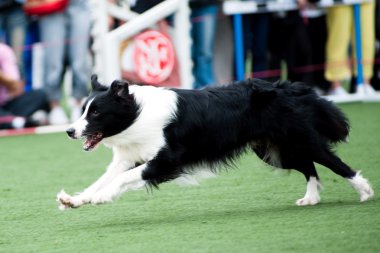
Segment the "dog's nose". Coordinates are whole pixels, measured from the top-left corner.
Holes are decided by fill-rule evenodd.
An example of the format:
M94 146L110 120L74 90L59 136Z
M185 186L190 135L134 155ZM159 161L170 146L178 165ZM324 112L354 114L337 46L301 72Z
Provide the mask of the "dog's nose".
M74 138L75 136L75 129L74 128L70 128L66 130L66 134L67 133L69 137Z

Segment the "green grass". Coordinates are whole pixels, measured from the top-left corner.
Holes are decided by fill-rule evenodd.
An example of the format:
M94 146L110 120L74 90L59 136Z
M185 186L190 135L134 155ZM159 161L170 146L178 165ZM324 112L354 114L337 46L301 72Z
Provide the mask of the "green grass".
M380 203L377 195L370 202L360 203L357 195L347 182L327 169L318 166L324 189L321 195L322 201L318 206L298 207L293 204L295 200L303 196L305 189L304 177L298 172L288 173L270 169L253 155L244 156L238 164L239 169L223 172L216 178L210 179L196 187L180 187L171 183L163 185L159 191L148 193L144 190L125 193L118 201L108 205L92 206L62 212L58 210L55 195L63 186L70 194L81 190L99 177L111 160L111 151L103 147L91 153L81 152L81 142L70 141L62 134L0 138L0 252L210 252L380 252ZM362 170L365 177L369 178L377 194L380 190L380 104L347 104L341 106L350 118L352 125L350 143L338 145L338 154L354 168Z

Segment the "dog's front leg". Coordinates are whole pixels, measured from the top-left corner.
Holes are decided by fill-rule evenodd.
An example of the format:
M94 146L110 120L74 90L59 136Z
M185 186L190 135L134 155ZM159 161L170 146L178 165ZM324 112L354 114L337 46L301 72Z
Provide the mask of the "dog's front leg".
M147 165L143 163L142 165L124 172L119 175L111 182L105 187L96 192L96 194L91 198L90 203L93 204L102 204L112 202L112 200L119 196L124 192L128 190L132 190L139 189L145 186L146 182L142 177L142 174Z
M89 203L91 199L95 194L95 193L108 185L113 180L119 175L130 168L134 165L134 163L123 160L114 159L108 167L106 171L99 179L86 189L82 192L72 196L66 193L62 189L57 196L57 200L60 204L59 209L63 210L69 208L76 208Z

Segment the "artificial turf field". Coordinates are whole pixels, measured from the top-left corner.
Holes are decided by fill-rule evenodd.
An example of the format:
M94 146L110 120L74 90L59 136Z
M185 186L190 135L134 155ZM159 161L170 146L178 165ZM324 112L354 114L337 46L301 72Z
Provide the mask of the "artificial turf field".
M370 179L375 192L375 198L365 203L359 203L358 196L346 181L321 166L317 167L324 187L321 194L322 202L316 206L297 207L294 203L296 199L302 197L305 191L305 183L303 175L297 172L287 173L272 169L265 165L254 155L244 155L238 163L238 169L222 172L218 177L209 179L195 187L180 187L172 183L165 184L151 194L144 190L125 193L119 200L111 204L99 206L88 206L63 212L58 210L55 195L63 186L69 194L82 190L100 176L110 161L111 151L102 147L91 153L82 152L81 141L70 141L63 133L55 134L0 138L0 252L203 252L362 252L380 252L380 165L380 103L355 104L340 105L351 121L352 127L349 144L339 144L337 151L341 158L354 168L362 170L364 176Z

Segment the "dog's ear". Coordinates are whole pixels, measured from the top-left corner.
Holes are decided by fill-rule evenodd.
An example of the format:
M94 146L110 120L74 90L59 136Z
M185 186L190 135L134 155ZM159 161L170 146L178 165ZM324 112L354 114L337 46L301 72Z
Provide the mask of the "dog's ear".
M92 90L95 91L103 91L107 90L107 87L103 85L98 82L98 78L96 74L93 74L91 77L91 82Z
M125 98L129 95L129 83L125 81L124 81L117 80L113 81L111 85L110 92L114 95L118 97Z

